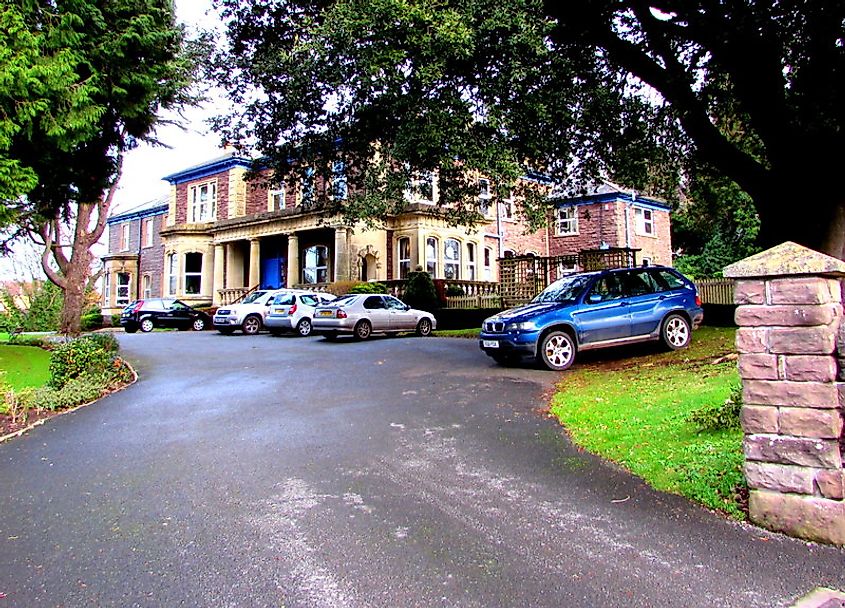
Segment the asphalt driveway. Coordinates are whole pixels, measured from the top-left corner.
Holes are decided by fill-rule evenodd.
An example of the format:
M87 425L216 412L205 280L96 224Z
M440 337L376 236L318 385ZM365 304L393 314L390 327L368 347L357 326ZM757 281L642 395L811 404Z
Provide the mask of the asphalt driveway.
M335 607L411 607L786 606L818 585L845 589L845 551L801 542L728 521L673 496L656 493L631 476L573 448L557 425L538 410L558 375L528 368L505 369L494 366L473 341L411 337L332 343L317 339L222 336L213 331L119 335L125 354L136 366L143 380L123 392L52 421L0 447L0 607L82 606Z

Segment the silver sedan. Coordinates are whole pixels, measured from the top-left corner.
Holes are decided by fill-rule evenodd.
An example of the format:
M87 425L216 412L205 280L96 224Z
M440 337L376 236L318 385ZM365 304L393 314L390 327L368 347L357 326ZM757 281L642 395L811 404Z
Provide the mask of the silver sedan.
M316 308L312 323L314 332L323 335L328 339L333 339L342 334L350 334L360 340L367 339L373 332L384 333L415 332L421 336L428 336L436 326L436 321L433 315L428 312L411 308L393 296L377 294L349 294Z

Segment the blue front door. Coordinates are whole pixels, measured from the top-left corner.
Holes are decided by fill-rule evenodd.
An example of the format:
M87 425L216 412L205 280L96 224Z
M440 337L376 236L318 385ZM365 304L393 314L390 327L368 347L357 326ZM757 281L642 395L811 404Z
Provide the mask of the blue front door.
M285 287L285 273L283 272L284 264L284 259L279 257L270 257L262 260L261 267L261 288L270 289Z

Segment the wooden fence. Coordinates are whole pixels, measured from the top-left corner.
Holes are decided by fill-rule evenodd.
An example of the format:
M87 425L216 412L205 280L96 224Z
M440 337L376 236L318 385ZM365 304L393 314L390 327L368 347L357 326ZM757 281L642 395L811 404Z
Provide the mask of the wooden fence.
M700 298L703 304L728 305L734 305L734 280L726 278L717 278L715 279L702 279L694 281Z

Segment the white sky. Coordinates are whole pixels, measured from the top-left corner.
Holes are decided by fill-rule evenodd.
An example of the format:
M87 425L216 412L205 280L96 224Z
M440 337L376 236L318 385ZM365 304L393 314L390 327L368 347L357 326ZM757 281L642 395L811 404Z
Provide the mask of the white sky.
M112 213L128 208L167 194L170 186L160 179L164 176L217 156L221 153L219 136L211 132L205 121L216 114L215 103L212 99L204 107L188 109L185 113L184 129L174 126L161 127L156 132L157 138L169 148L155 147L144 144L126 154L124 160L123 172L116 195ZM219 24L219 20L210 15L211 0L176 0L177 19L191 28L196 25L207 28L212 28Z
M170 185L160 179L164 176L220 155L220 137L211 132L205 121L215 115L214 100L203 107L190 109L185 112L184 128L169 126L157 129L156 137L170 148L150 146L145 144L125 154L123 172L112 209L111 214L168 194ZM39 253L29 241L22 241L16 244L12 255L0 257L0 281L13 279L27 281L40 273ZM175 0L177 19L191 28L197 26L209 29L220 25L220 20L208 14L211 10L211 0ZM104 255L107 230L100 242L93 250L96 256Z

